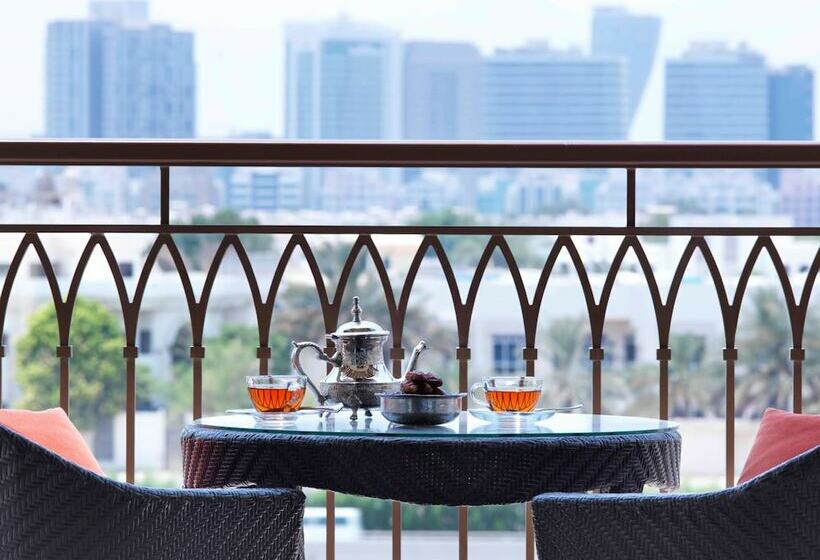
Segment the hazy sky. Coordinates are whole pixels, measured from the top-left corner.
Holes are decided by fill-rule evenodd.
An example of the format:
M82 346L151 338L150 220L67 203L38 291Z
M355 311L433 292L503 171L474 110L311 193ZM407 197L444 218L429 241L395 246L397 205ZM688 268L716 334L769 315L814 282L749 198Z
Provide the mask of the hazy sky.
M499 46L512 47L530 39L546 40L557 46L575 45L588 49L592 7L604 4L621 4L636 12L656 14L663 18L660 48L630 139L651 140L663 138L663 59L679 55L692 40L723 40L733 43L744 41L767 56L771 65L801 63L820 68L820 2L813 0L674 0L604 2L588 0L316 0L281 1L259 0L152 0L151 19L195 32L197 72L197 125L199 136L222 136L245 131L282 132L283 23L298 20L320 20L342 15L390 26L405 39L471 40L487 53ZM45 24L52 20L85 16L87 0L0 0L4 8L0 24L0 137L25 137L43 132Z

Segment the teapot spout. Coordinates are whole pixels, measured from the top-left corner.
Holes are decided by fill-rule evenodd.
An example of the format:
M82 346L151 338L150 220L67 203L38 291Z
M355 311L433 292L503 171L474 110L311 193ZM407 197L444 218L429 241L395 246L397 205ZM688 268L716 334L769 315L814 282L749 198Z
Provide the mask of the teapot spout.
M427 349L426 343L422 340L414 348L407 364L407 366L404 372L405 376L409 372L415 370L421 353Z

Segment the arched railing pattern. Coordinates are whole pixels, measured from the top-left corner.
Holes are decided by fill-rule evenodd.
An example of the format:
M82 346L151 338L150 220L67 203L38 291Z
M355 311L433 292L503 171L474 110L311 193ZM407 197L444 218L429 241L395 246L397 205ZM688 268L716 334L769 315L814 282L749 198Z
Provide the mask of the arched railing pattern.
M195 418L202 414L203 332L212 292L228 250L234 251L248 285L248 301L255 311L259 342L256 352L260 372L268 372L271 355L269 339L285 274L298 248L310 272L326 332L332 331L339 321L344 295L357 260L364 254L374 266L390 319L394 342L389 355L396 376L401 372L405 318L418 273L425 259L438 263L446 283L455 316L458 345L452 354L458 363L459 389L466 390L471 355L470 332L477 297L488 268L496 267L509 272L521 316L525 345L521 353L527 375L534 375L538 357L537 332L540 311L550 304L549 282L563 253L567 254L583 294L591 339L589 353L593 412L601 412L605 324L610 300L625 258L632 252L646 284L657 325L658 351L659 417L669 416L669 370L672 318L686 271L697 251L707 269L717 297L723 327L726 394L726 485L734 484L734 374L738 353L736 342L739 315L755 265L765 251L774 267L786 306L792 338L793 409L802 411L803 338L811 295L820 267L820 249L816 252L799 295L795 292L773 236L819 236L820 228L640 227L635 222L636 167L820 167L820 147L812 144L743 145L517 144L198 143L126 142L0 142L0 165L155 165L161 167L161 221L158 225L72 224L0 224L0 231L23 234L9 265L0 293L0 338L4 330L12 290L30 248L39 262L56 312L59 339L55 354L60 366L60 406L70 412L71 326L75 305L89 260L98 248L107 262L118 295L124 328L123 354L126 385L126 478L134 480L137 336L140 311L146 290L161 250L166 250L181 283L191 328L192 411ZM626 170L625 192L626 212L624 227L344 226L236 225L194 226L169 223L170 165L454 166L471 167L620 167ZM86 233L90 235L71 276L65 298L40 235L53 232ZM107 235L114 233L155 233L131 297ZM172 235L179 233L222 234L198 295L193 287L189 270ZM688 240L664 298L641 239L646 236L685 236ZM747 256L731 299L708 239L712 236L754 236L755 243ZM621 239L596 300L587 268L573 238L596 235L616 236ZM508 238L519 235L547 236L554 239L530 297ZM465 294L461 289L442 237L455 234L487 237ZM392 279L374 238L374 234L416 235L420 241L400 286ZM281 256L270 278L258 278L240 234L288 234ZM338 274L323 273L307 234L352 234L356 238ZM400 557L400 507L393 505L393 556ZM460 508L460 558L466 558L467 510ZM333 495L328 496L328 556L333 558ZM528 524L526 557L533 558L532 534ZM0 344L0 378L5 349Z

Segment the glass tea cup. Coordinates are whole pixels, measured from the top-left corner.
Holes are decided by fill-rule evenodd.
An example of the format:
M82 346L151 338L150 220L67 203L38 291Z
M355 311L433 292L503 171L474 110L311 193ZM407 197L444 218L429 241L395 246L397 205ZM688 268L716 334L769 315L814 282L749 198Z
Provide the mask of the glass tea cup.
M534 410L541 396L543 380L538 378L519 376L486 377L482 382L473 384L469 392L471 400L477 404L488 407L492 410L498 412L530 412ZM483 391L483 397L479 394Z
M299 410L305 396L306 380L304 376L298 375L262 375L246 377L249 395L255 409L261 413L287 413Z

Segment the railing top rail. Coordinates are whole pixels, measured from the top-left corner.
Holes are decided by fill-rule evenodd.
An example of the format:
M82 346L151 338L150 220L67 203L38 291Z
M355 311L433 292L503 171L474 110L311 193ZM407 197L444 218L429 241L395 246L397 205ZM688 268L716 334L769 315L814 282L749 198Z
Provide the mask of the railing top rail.
M649 143L627 142L531 142L513 141L491 142L423 141L376 141L144 140L65 140L36 139L32 140L0 140L0 165L261 166L396 167L645 168L717 168L820 167L820 142L660 142Z

